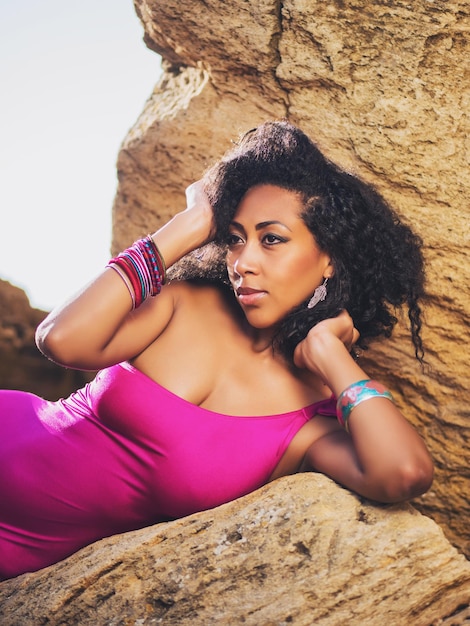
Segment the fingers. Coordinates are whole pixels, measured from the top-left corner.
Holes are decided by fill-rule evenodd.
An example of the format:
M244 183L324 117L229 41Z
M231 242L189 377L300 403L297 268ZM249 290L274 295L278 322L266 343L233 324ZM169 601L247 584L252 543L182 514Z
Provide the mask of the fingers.
M353 336L352 343L353 345L356 344L360 337L360 334L358 330L354 327L353 328Z
M346 355L350 353L352 346L360 339L360 334L348 312L345 310L335 317L326 319L313 326L305 338L296 346L293 356L294 365L299 368L306 368L313 372L318 373L323 377L321 363L323 362L325 353L325 346L328 346L328 351L334 348L341 343L347 348Z
M207 207L211 207L210 206L209 200L204 188L204 182L201 178L200 180L194 182L187 187L185 191L186 196L188 204L188 208L197 204L203 204Z
M345 345L350 349L358 341L360 337L360 333L354 325L354 323L351 317L347 311L344 311L339 315L343 317L345 325L343 334L338 335L340 339L342 339Z
M354 325L353 320L347 310L343 310L338 316L332 318L328 318L320 322L313 327L309 334L314 341L315 337L324 333L328 335L333 335L338 339L350 350L353 345L359 340L360 334L358 330Z
M213 210L209 198L205 190L205 183L202 178L189 185L185 190L187 205L185 212L195 216L198 221L202 226L205 235L203 243L207 243L213 239L216 231Z

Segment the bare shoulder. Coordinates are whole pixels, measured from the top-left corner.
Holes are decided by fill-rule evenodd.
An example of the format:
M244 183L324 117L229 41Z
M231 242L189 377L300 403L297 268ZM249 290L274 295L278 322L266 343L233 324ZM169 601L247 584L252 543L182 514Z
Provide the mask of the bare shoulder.
M146 300L135 316L145 321L154 318L158 324L165 320L165 325L180 315L189 312L194 316L207 311L226 309L228 304L229 309L233 308L234 299L227 286L207 282L175 280L164 286L160 294L154 298Z
M171 293L175 308L186 308L189 304L192 315L196 315L200 312L205 312L209 311L213 313L219 311L234 313L236 309L234 306L235 302L232 291L226 285L201 281L174 281L166 287Z
M210 296L217 298L225 298L228 294L233 292L229 286L222 283L218 283L200 280L192 280L188 281L179 281L171 283L175 288L180 289L189 294L193 297Z
M201 345L204 349L205 354L214 349L214 342L223 335L228 336L232 327L238 327L239 314L232 292L225 286L199 281L173 281L163 288L161 294L154 299L149 317L149 322L163 327L153 343L147 349L152 351L156 350L174 354L174 350L182 350L185 354ZM161 315L162 309L165 305L168 309L162 322ZM166 303L159 302L161 297Z

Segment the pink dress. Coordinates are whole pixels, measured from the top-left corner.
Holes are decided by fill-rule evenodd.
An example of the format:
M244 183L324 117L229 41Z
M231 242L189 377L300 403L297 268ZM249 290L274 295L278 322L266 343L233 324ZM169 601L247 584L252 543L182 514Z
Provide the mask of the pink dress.
M128 363L124 362L100 371L92 382L66 399L53 402L20 391L0 391L0 579L39 569L63 559L84 546L104 537L211 508L251 492L266 483L295 434L314 414L335 415L334 398L295 411L273 416L241 417L219 414L191 404L161 386Z

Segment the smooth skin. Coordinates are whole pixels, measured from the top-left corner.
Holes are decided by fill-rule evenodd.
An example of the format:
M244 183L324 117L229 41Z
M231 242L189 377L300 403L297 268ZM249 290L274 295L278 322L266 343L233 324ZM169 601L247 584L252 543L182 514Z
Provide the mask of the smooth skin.
M302 207L298 194L272 185L261 185L250 189L241 201L231 225L227 265L236 300L215 287L177 282L164 286L159 296L146 300L138 310L132 312L129 293L121 278L109 267L67 303L51 312L37 330L37 346L52 360L67 367L95 370L127 360L149 377L191 403L216 412L234 415L267 415L288 412L340 393L350 384L369 377L348 353L359 336L347 312L317 324L296 348L293 365L272 350L271 340L281 319L292 308L312 295L315 288L334 273L330 258L318 246L300 216ZM301 471L312 470L321 472L363 496L386 503L410 499L424 493L432 484L433 464L423 441L394 404L385 398L374 398L354 408L349 421L350 435L332 418L316 416L297 433L270 479ZM168 266L213 238L213 213L200 180L186 189L187 207L152 236Z

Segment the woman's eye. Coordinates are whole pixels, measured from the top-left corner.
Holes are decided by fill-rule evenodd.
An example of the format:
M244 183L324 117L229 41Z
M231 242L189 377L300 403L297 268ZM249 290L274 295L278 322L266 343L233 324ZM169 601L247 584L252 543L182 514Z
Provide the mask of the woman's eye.
M227 238L227 244L230 246L232 246L242 242L242 240L240 236L234 233L230 233Z
M271 234L266 234L263 238L263 243L267 244L268 245L273 245L279 243L281 243L287 241L283 238L277 235Z

